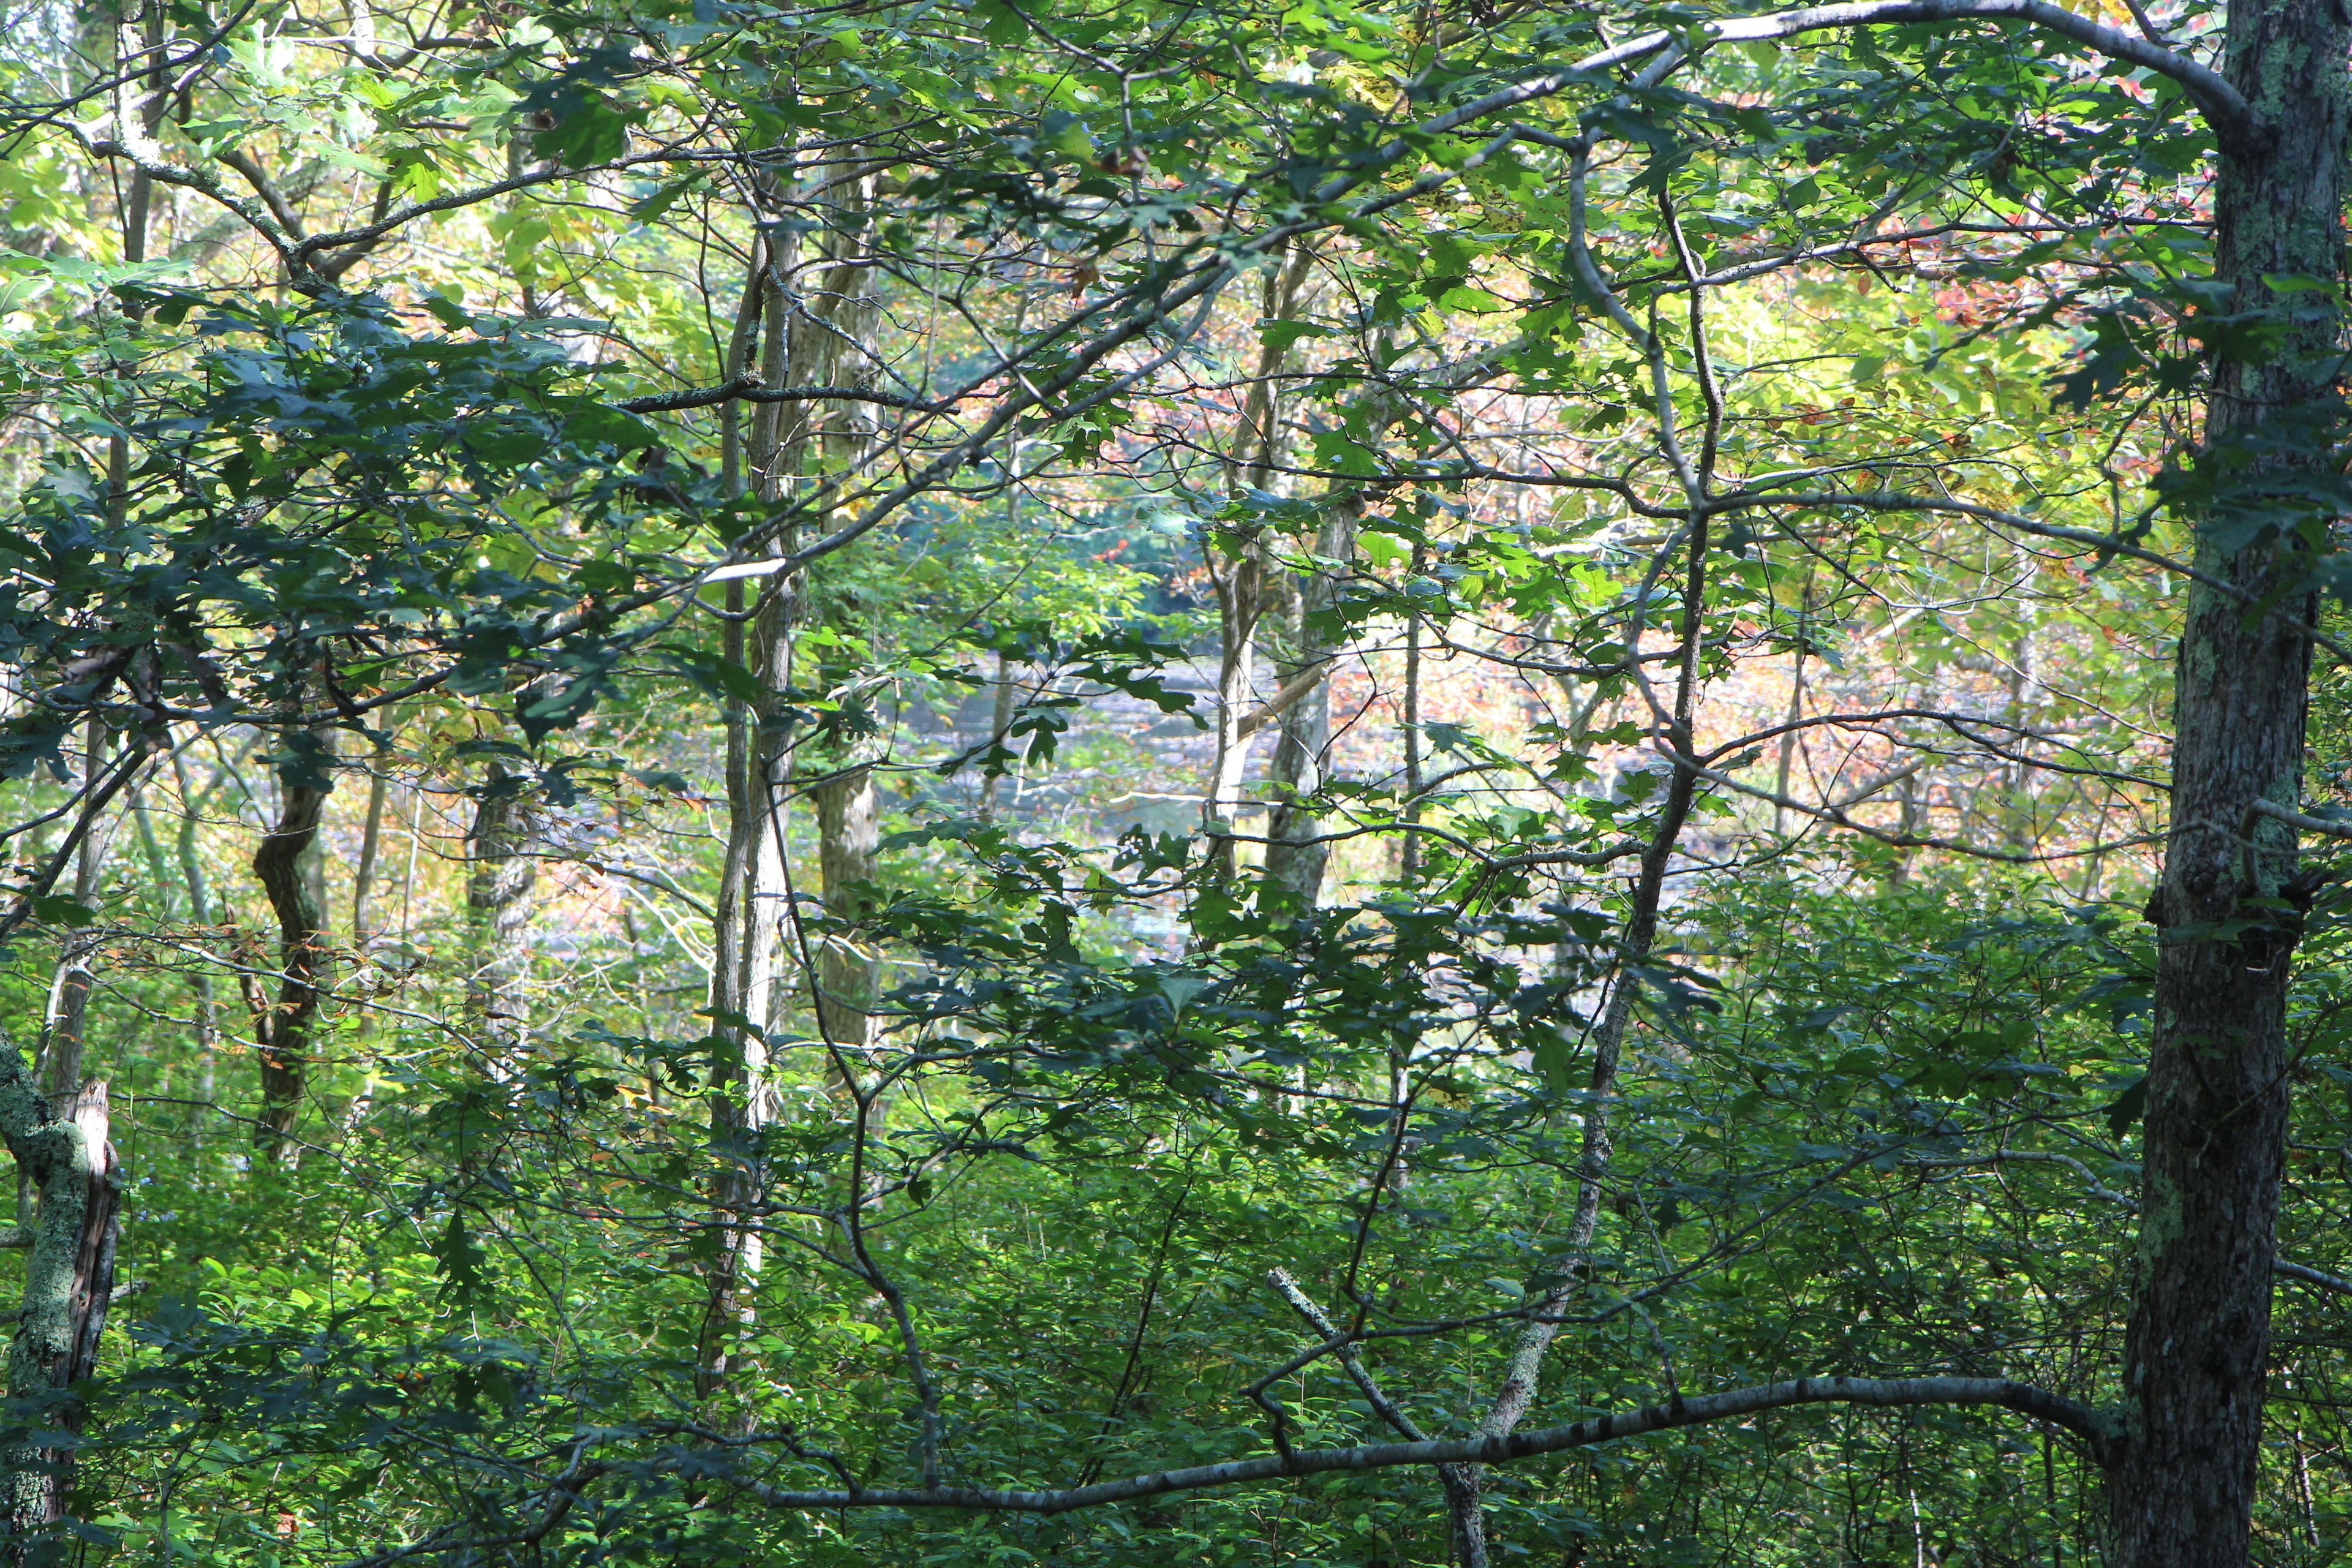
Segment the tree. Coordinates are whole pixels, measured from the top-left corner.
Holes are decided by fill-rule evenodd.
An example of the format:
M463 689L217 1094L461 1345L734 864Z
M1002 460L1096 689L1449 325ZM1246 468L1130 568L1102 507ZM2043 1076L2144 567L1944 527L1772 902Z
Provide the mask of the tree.
M2298 836L2352 837L2305 789L2311 671L2336 593L2347 22L2278 0L2087 16L2037 0L1904 0L1650 16L1500 7L924 8L865 0L818 19L718 8L53 16L7 57L11 595L0 605L15 987L62 978L73 1048L116 1077L212 1048L172 1007L234 974L257 1000L249 1121L271 1182L232 1184L169 1152L147 1206L164 1302L109 1365L97 1301L10 1394L95 1422L70 1480L31 1436L12 1449L12 1531L127 1530L179 1551L189 1495L336 1562L609 1546L674 1558L1492 1561L1496 1542L1645 1560L1755 1533L1730 1498L1770 1499L1790 1560L1874 1559L1876 1532L1963 1516L1973 1539L2151 1567L2250 1562L2259 1535L2320 1553L2341 1355L2324 1215L2342 1191L2315 1086L2342 1054L2340 925ZM379 908L383 756L395 717L425 757L493 760L434 858L413 827L398 934L361 983L334 964L317 873ZM207 819L184 751L233 734L278 771L236 824ZM192 912L108 837L170 776ZM34 1115L10 1147L84 1258L99 1215ZM157 1456L258 1433L292 1481L183 1480ZM379 757L363 826L329 810L341 757ZM253 889L197 888L259 832ZM27 1301L60 1300L62 1254L34 1247ZM2323 1302L2274 1345L2274 1292Z
M2262 1439L2275 1227L2287 1129L2286 975L2295 931L2316 888L2295 870L2293 828L2261 807L2300 808L2315 565L2340 503L2325 465L2343 419L2334 366L2340 327L2332 301L2341 275L2348 34L2341 18L2280 6L2233 5L2228 15L2225 75L2248 105L2242 122L2218 124L2214 287L2226 309L2259 324L2254 343L2215 342L2193 516L2199 572L2177 656L2171 807L2164 869L2148 914L2162 930L2150 1068L2138 1284L2124 1382L2137 1415L2117 1469L2118 1554L2135 1564L2243 1562Z

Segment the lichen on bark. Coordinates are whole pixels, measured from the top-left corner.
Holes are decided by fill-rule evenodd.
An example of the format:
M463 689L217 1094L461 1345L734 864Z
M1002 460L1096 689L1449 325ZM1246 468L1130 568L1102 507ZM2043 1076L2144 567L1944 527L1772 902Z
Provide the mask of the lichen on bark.
M0 1138L40 1196L30 1233L14 1238L27 1252L23 1294L5 1362L9 1411L0 1430L0 1562L32 1562L42 1534L64 1516L72 1468L72 1445L55 1435L79 1431L82 1412L72 1387L91 1375L112 1285L118 1214L113 1151L108 1141L107 1093L102 1081L81 1089L67 1116L54 1114L18 1047L0 1036Z

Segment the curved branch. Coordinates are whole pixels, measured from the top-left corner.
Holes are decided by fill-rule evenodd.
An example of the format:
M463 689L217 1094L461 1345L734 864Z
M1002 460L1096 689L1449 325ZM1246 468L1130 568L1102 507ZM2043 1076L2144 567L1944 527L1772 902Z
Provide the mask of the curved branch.
M2248 815L2267 816L2299 830L2338 839L2352 839L2352 821L2318 816L2297 811L2265 799L2257 797L2248 803Z
M233 194L207 170L180 167L168 162L160 143L142 134L130 133L120 139L89 137L76 129L75 137L92 157L124 160L156 183L194 190L229 211L268 243L292 276L301 269L293 247L293 238L268 214Z
M2153 566L2237 600L2251 610L2263 609L2286 627L2352 664L2352 648L2314 626L2264 604L2252 591L2189 563L2141 546L2119 535L2043 522L2010 510L1954 499L1892 491L1843 492L1782 492L1750 488L1709 500L1713 511L1782 506L1815 510L1847 507L1871 512L1920 511L1961 516L2035 537L2077 544Z
M613 405L634 414L680 411L736 400L760 405L814 401L858 402L924 413L952 413L955 400L927 401L864 388L824 386L768 388L756 375L744 374L714 387L688 389L619 400Z
M2219 72L2147 39L2107 26L2045 0L1853 0L1754 16L1724 18L1690 29L1654 32L1623 41L1581 61L1558 79L1561 88L1576 78L1686 46L1696 37L1708 43L1765 41L1836 28L1885 25L1954 23L1972 21L2021 21L2060 36L2113 59L2155 72L2179 83L2222 140L2242 145L2258 139L2262 129L2250 103Z
M556 163L475 186L409 203L363 225L300 238L289 249L289 262L307 271L320 253L381 239L421 216L466 208L497 197L566 179L580 179L653 163L682 162L733 162L738 156L731 153L693 153L667 145L643 153L625 155L595 164L577 167Z
M2352 1296L2352 1280L2302 1265L2281 1259L2273 1261L2275 1273L2331 1292Z
M1495 1464L1657 1432L1804 1405L1832 1404L1883 1408L1937 1405L2000 1406L2066 1429L2083 1438L2095 1456L2106 1456L2122 1435L2116 1419L2087 1405L2033 1385L2000 1379L1948 1377L1867 1379L1809 1378L1693 1397L1565 1426L1507 1436L1384 1444L1267 1456L1136 1476L1082 1487L1045 1491L952 1488L792 1491L755 1483L749 1489L772 1508L829 1510L858 1508L944 1509L987 1512L1055 1514L1172 1493L1303 1476L1439 1464Z

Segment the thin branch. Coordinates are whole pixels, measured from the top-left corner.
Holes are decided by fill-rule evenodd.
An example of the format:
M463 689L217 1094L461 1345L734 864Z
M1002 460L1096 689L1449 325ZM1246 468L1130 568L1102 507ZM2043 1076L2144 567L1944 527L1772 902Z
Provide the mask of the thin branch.
M2257 797L2248 803L2248 816L2263 816L2300 830L2338 839L2352 839L2352 822L2313 816Z
M1874 511L1926 511L1962 516L2041 538L2083 545L2107 553L2132 559L2188 579L2253 608L2263 607L2256 595L2240 585L2116 535L2043 522L1996 508L1952 499L1888 492L1786 494L1754 488L1712 500L1709 510L1722 510L1759 506L1788 506L1811 510L1831 510L1841 507ZM2271 607L2265 611L2286 627L2325 647L2347 663L2352 663L2352 649L2307 623Z
M2273 1260L2273 1272L2335 1293L2352 1296L2352 1280L2302 1265L2282 1260Z
M1339 1362L1377 1414L1403 1436L1412 1441L1428 1441L1427 1435L1412 1419L1391 1401L1362 1364L1352 1342L1335 1328L1327 1315L1305 1293L1289 1272L1278 1267L1267 1270L1266 1281L1312 1327L1330 1343Z
M229 149L217 153L219 161L242 175L262 199L273 217L287 233L299 241L306 237L306 228L287 197L258 163L248 153L239 149Z
M953 412L955 398L929 401L859 387L813 386L769 388L755 375L746 374L717 386L633 397L616 401L614 406L634 413L678 412L737 400L757 404L826 401L867 403L898 409L930 414Z
M1563 1426L1499 1436L1415 1441L1273 1455L1139 1475L1085 1487L1042 1490L946 1488L798 1491L751 1482L747 1489L772 1508L824 1510L884 1508L961 1510L979 1512L1057 1514L1158 1496L1303 1476L1444 1464L1496 1464L1654 1433L1800 1406L1830 1404L1877 1408L1998 1405L2076 1434L2096 1453L2105 1453L2120 1434L2115 1418L2082 1403L2035 1386L2004 1379L1949 1377L1869 1379L1809 1378L1704 1395Z
M1527 90L1547 83L1549 93L1605 68L1683 49L1696 37L1706 43L1767 41L1832 29L1874 26L2021 20L2116 60L2153 71L2179 84L2225 142L2243 144L2259 141L2261 126L2250 103L2219 72L2146 38L2110 27L2044 0L1856 0L1754 16L1722 18L1690 28L1646 33L1586 58L1566 72L1488 97L1515 102L1548 93ZM1490 100L1483 100L1456 112L1469 118Z

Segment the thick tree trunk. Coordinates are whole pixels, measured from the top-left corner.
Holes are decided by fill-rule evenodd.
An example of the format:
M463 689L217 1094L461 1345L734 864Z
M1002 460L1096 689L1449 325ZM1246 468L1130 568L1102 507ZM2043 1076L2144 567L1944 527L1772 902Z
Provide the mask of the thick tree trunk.
M0 1447L0 1561L19 1564L37 1560L40 1534L65 1516L73 1468L73 1448L42 1441L40 1426L78 1433L83 1415L71 1386L93 1375L111 1289L120 1219L115 1155L108 1138L108 1096L104 1083L92 1083L77 1094L68 1117L54 1116L18 1049L0 1039L0 1131L22 1174L38 1189L38 1207L29 1231L11 1239L28 1249L22 1303L6 1358L7 1394L19 1410L41 1409L30 1436Z
M61 1103L79 1087L86 1048L88 1001L94 985L100 935L88 927L68 932L61 945L60 956L53 981L46 1036L41 1051L43 1079L51 1096Z
M2116 1467L2114 1493L2116 1556L2125 1568L2238 1568L2246 1562L2261 1446L2274 1239L2288 1108L2284 1013L2288 961L2307 885L2296 879L2294 832L2255 813L2256 800L2291 807L2300 796L2310 641L2272 614L2248 614L2247 600L2195 584L2178 654L2171 822L2162 880L2147 913L2161 929L2154 1033L2147 1087L2137 1290L2127 1333L2126 1394L2134 1426ZM2198 567L2306 622L2315 607L2306 574L2334 515L2300 496L2340 439L2336 300L2346 179L2347 24L2339 6L2305 0L2236 0L2229 11L2226 71L2264 125L2257 144L2224 147L2216 188L2216 277L2233 290L2230 310L2286 323L2284 340L2260 360L2217 355L2200 473L2212 487L2196 514ZM2299 279L2318 280L2322 290L2276 289Z

